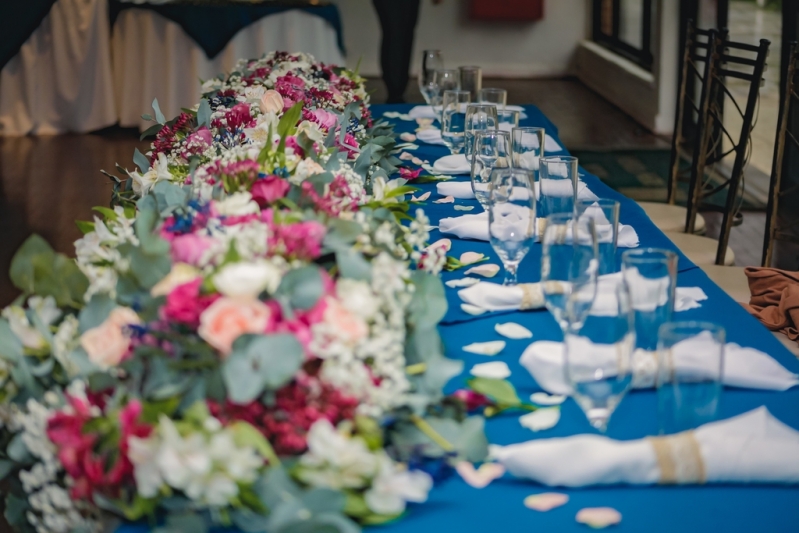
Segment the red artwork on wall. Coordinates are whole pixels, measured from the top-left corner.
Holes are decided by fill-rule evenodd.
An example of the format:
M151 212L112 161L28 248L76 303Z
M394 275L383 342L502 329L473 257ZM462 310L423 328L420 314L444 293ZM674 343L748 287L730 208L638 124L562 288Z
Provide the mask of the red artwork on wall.
M469 15L472 20L498 21L517 22L529 22L543 19L543 8L544 0L471 0Z

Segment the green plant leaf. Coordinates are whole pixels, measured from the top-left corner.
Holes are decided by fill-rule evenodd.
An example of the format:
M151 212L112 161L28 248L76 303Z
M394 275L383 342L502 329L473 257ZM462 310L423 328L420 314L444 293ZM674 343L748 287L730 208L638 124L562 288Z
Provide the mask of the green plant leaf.
M243 335L234 342L232 354L224 361L222 371L228 396L235 403L248 403L256 398L265 390L276 390L290 381L302 365L304 358L303 348L295 336L288 334L279 334L275 335Z
M276 293L278 297L286 298L289 302L292 308L305 310L314 307L324 292L324 287L320 271L317 266L306 266L296 269L290 270L283 278Z
M152 105L155 116L156 121L162 124L166 123L166 119L161 111L160 106L157 99L154 99Z
M135 148L133 158L134 163L136 164L142 174L148 172L150 168L150 163L146 156L140 152L138 148Z
M292 106L289 110L284 113L277 125L277 132L283 141L286 137L291 134L292 129L296 127L302 115L303 102L299 101Z
M112 209L105 207L100 206L96 206L91 209L103 215L103 216L106 221L117 221L118 217L117 213Z
M409 308L414 326L418 328L433 328L439 323L446 313L448 306L443 284L439 277L423 271L417 271L412 274L412 280L416 288Z
M13 333L7 320L3 318L0 318L0 357L5 360L11 362L18 362L23 356L23 345L16 335Z
M497 403L508 406L519 406L522 402L514 387L509 381L500 379L476 377L467 381L468 386L473 390L478 393L488 397Z
M356 250L350 248L348 249L340 250L336 252L336 261L339 268L339 272L342 277L358 280L367 281L371 280L372 269L370 263L365 259L361 253Z
M95 230L95 226L94 222L86 221L81 221L79 220L74 222L79 230L85 235L94 231Z
M79 315L79 324L81 333L98 326L104 322L108 317L112 310L116 307L116 303L106 294L95 294L90 301L81 311Z
M242 447L248 446L253 448L261 454L261 456L268 460L271 466L275 466L280 464L280 460L269 442L264 435L249 423L242 421L235 421L227 427L232 431L234 440L237 446Z
M208 99L201 99L197 113L198 126L200 127L205 126L210 128L211 122L211 110Z
M51 264L54 258L55 253L48 243L41 237L35 234L24 241L13 257L11 262L9 276L14 286L26 293L33 293L35 290L35 283L36 275L34 261L36 257L43 257L45 263Z

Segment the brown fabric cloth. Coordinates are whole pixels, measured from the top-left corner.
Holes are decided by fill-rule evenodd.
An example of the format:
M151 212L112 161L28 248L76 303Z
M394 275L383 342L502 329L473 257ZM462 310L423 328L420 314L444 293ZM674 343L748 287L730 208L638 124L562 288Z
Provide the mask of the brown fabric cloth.
M744 269L748 280L751 296L749 304L744 304L745 308L768 328L773 331L780 331L792 340L799 342L799 272L787 271L773 268L757 267L748 267Z

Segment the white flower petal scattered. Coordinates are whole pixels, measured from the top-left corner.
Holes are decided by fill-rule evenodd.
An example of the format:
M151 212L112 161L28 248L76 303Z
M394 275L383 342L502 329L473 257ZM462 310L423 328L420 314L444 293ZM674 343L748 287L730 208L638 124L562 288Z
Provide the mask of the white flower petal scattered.
M430 197L431 193L430 191L424 193L418 197L413 196L411 197L411 201L421 202L426 200Z
M476 274L485 277L493 277L499 272L500 268L497 264L482 264L471 268L465 271L464 275Z
M408 152L403 152L399 155L399 159L405 161L409 161L415 158L414 157L414 156Z
M482 489L487 486L493 481L503 476L506 470L504 466L498 463L485 463L475 470L473 463L466 461L461 461L454 466L456 471L467 484L474 488Z
M529 329L519 324L511 322L496 324L494 328L497 333L507 338L514 339L519 339L532 338L533 334Z
M434 201L433 203L439 204L454 203L454 197L452 196L446 196L442 198Z
M524 500L524 506L535 511L545 512L566 504L569 499L568 495L560 493L542 493L528 496Z
M476 316L481 315L489 311L489 310L470 304L462 303L460 306L462 310L468 314Z
M463 265L467 265L472 264L478 262L482 260L486 257L484 253L470 252L465 252L460 256L459 260Z
M480 280L476 278L468 277L463 278L450 280L444 284L451 288L468 287L474 285L480 282Z
M405 132L401 134L400 135L400 139L407 142L412 142L416 140L416 135L412 134L414 133Z
M474 208L474 206L459 205L455 205L454 208L455 210L462 211L472 211Z
M622 519L622 515L615 509L608 507L599 507L597 508L585 508L580 510L577 514L575 519L579 523L585 524L595 529L602 529L606 527L620 523Z
M470 374L477 377L496 379L506 379L511 375L511 371L506 363L501 361L492 362L477 364L472 367L470 371Z
M540 405L560 405L568 398L564 395L550 395L544 392L533 393L530 397L530 401L535 404Z
M559 407L549 407L545 408L540 408L535 411L524 415L519 418L519 421L522 426L535 432L552 428L559 422L561 414Z
M506 341L493 341L478 343L474 343L467 345L462 348L466 352L481 355L493 356L501 352L506 347Z

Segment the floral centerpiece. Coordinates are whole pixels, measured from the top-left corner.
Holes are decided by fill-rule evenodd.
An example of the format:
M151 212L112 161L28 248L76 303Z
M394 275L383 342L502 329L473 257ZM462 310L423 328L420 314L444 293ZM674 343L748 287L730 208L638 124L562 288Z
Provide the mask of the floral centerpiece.
M425 501L435 479L457 461L480 461L487 455L482 418L467 415L465 402L442 394L442 386L461 370L461 363L444 358L437 326L447 307L438 275L447 260L438 247L427 248L427 219L408 197L414 189L402 178L391 179L393 138L375 140L360 79L312 62L306 55L277 53L239 65L235 74L207 85L202 104L167 123L155 105L158 131L150 153L135 155L139 170L118 182L112 208L98 208L94 221L78 223L86 235L76 243L77 262L55 253L41 238L31 237L14 257L10 279L24 292L0 317L0 472L8 484L5 516L17 531L101 531L111 520L146 520L160 531L204 531L213 526L232 526L244 531L350 531L401 517L409 504Z

